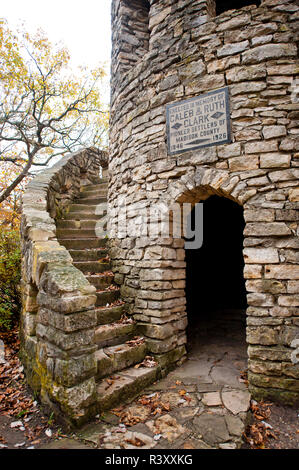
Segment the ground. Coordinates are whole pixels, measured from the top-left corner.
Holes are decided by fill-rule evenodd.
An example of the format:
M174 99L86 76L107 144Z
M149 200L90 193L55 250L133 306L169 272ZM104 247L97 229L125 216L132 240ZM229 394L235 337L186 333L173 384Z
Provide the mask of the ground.
M98 416L95 420L74 433L65 433L55 422L52 416L46 416L25 385L23 370L17 355L19 345L16 329L8 334L0 334L1 338L5 344L5 364L0 364L0 448L27 448L70 449L85 448L128 449L145 448L168 449L253 448L288 449L299 448L299 434L298 409L270 403L257 403L251 399L247 390L246 373L246 346L240 317L228 313L225 317L217 315L213 317L213 321L202 323L200 330L193 327L189 337L189 360L160 381L148 387L140 396L116 409Z

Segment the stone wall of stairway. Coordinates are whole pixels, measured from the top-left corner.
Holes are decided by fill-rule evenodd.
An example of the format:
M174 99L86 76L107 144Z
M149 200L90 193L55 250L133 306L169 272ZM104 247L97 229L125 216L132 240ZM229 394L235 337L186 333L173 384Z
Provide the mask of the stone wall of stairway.
M262 0L260 6L253 5L215 15L216 2L212 0L161 0L139 1L139 7L144 15L144 2L149 5L148 22L137 20L130 10L130 1L112 0L113 54L110 146L109 164L110 180L109 188L111 253L116 280L121 287L121 295L147 341L148 349L167 370L186 358L186 316L184 239L150 238L146 235L134 236L134 230L144 228L142 213L148 213L153 204L161 200L169 205L175 202L198 202L214 194L230 198L243 206L246 225L244 236L244 253L248 308L247 333L250 389L256 397L267 397L291 403L299 401L299 368L291 359L294 349L294 340L299 338L298 305L298 205L299 201L298 182L299 175L298 150L298 72L297 49L299 8L294 0ZM169 156L166 143L166 104L190 98L224 86L229 86L232 143ZM117 233L118 218L126 212L129 223L126 230Z
M96 322L95 306L96 300L96 289L75 265L67 249L57 239L56 220L67 214L70 203L79 195L83 185L98 183L100 168L104 173L107 166L107 153L93 149L87 149L65 157L52 167L42 172L30 182L23 197L23 205L21 229L22 241L22 283L23 305L20 334L21 338L21 355L29 385L42 402L59 417L71 425L79 424L96 413L96 365L95 352L97 348L94 342Z

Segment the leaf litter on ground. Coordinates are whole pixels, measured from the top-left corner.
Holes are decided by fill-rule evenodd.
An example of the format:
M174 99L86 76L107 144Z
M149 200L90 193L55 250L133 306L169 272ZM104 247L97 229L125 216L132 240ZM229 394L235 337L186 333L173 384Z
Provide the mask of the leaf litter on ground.
M278 439L277 435L274 433L273 428L266 420L270 418L271 413L271 409L272 403L267 403L263 401L259 402L252 400L250 408L253 415L254 421L252 424L248 425L244 434L243 435L245 439L253 449L266 449L268 444L269 438Z

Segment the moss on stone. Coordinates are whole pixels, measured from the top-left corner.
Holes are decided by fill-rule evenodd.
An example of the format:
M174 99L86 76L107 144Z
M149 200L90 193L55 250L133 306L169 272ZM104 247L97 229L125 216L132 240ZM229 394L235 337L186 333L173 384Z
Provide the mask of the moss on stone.
M299 404L299 393L279 389L258 387L251 384L249 384L249 391L254 399L258 401L261 400L272 400L272 401L287 405L295 406Z
M160 355L158 354L154 354L155 359L159 364L162 367L169 367L171 363L172 364L175 363L183 357L186 353L186 349L184 345Z

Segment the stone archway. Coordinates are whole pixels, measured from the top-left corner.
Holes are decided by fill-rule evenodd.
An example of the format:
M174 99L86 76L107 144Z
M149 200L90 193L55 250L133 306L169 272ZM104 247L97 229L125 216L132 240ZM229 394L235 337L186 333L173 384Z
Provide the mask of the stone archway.
M242 372L247 368L247 348L245 338L245 321L238 330L242 337L242 343L239 348L239 340L230 327L229 334L226 339L220 330L216 336L206 322L201 322L200 329L196 325L192 325L192 332L187 328L187 352L186 361L179 367L169 373L168 380L180 385L187 392L186 399L192 400L196 396L199 401L200 411L199 416L194 419L194 425L200 433L206 435L206 430L210 429L208 439L209 445L225 448L233 448L241 442L240 437L245 428L246 416L250 402L250 396ZM193 205L199 202L209 203L214 197L226 201L236 208L239 215L243 213L243 203L246 198L243 183L236 189L240 178L231 178L226 172L207 169L202 169L171 184L169 190L169 197L176 195L175 202L180 204L189 203ZM178 262L172 262L173 274L172 279L179 279L173 283L173 287L180 289L188 280L188 269L184 271L184 279L182 271L183 265ZM187 294L187 304L184 311L180 311L180 320L175 323L178 346L183 340L182 329L186 316L190 321L190 315L186 285L184 290ZM184 243L174 237L171 245L177 249L176 260L183 260ZM162 279L171 279L169 265L161 275ZM200 305L200 288L195 288L194 295L198 295L198 301ZM194 276L197 277L198 271L203 267L199 266L195 268ZM227 322L235 323L235 319L228 318ZM182 299L176 305L178 313L179 304L183 304ZM189 340L193 332L194 343ZM242 255L242 246L238 246L240 250ZM166 337L164 344L170 340ZM187 257L184 261L190 262ZM177 268L177 276L174 269Z
M188 186L178 196L176 200L179 204L190 203L194 205L198 203L208 206L211 201L221 201L219 211L227 210L233 208L228 224L234 223L233 231L238 232L235 240L239 244L235 249L235 260L230 265L227 257L221 260L216 260L213 269L221 269L229 276L234 263L234 291L228 300L223 299L224 290L217 292L217 283L221 282L221 275L212 287L207 282L202 287L206 293L207 289L212 297L222 297L218 303L212 302L209 311L206 311L208 306L207 299L201 296L201 287L195 285L197 281L202 283L203 277L198 273L207 266L196 266L196 256L203 248L193 250L185 250L186 273L185 277L186 311L188 321L187 334L187 349L189 361L195 367L195 361L199 358L199 370L202 366L203 381L210 381L211 369L208 364L220 361L214 371L216 383L210 385L216 389L222 385L238 388L240 376L247 366L246 323L246 297L245 280L243 276L243 270L245 262L243 258L243 231L245 224L243 217L243 205L249 195L245 184L239 184L239 177L232 177L226 172L213 169L201 168L184 181L180 181L177 185ZM233 294L238 297L238 290L242 290L242 302L230 304ZM192 323L192 306L189 299L193 296L197 318ZM195 281L190 291L190 278L193 274ZM217 217L217 208L214 207L213 217ZM175 183L169 192L175 192ZM226 264L219 268L220 262ZM217 236L214 236L214 242L217 242ZM223 274L223 282L225 282L225 274ZM205 241L205 227L203 237ZM232 244L228 249L233 249ZM221 249L226 248L222 244ZM213 354L208 353L209 349Z
M200 303L202 314L217 310L238 309L247 309L245 281L243 274L244 269L243 248L243 232L245 224L243 214L243 208L229 199L213 195L201 203L202 219L197 220L195 207L189 217L195 233L194 239L197 244L188 242L185 246L186 260L186 277L187 283L186 288L187 306L189 316L189 320L195 320L195 311ZM201 239L198 235L199 230Z
M288 326L284 316L293 315L294 309L285 307L286 303L285 296L281 295L286 291L286 281L292 277L293 266L286 266L280 255L280 248L284 246L293 246L296 242L290 227L284 221L288 218L287 211L275 211L268 203L272 194L253 188L241 174L232 174L228 171L214 168L200 167L171 182L163 196L169 207L175 202L181 204L185 202L194 203L205 200L213 194L230 199L243 207L245 223L244 236L244 276L246 283L248 307L246 311L247 326L246 331L246 340L248 344L248 373L249 389L255 398L268 398L292 404L298 401L297 380L295 379L296 369L291 363L292 341L296 334L297 328ZM170 328L163 325L163 333L167 340L168 349L175 347L177 352L172 362L178 361L179 357L183 357L182 346L188 341L184 332L186 328L186 308L180 308L180 317L178 321L172 323ZM183 289L186 277L183 262L166 264L166 258L162 258L166 267L159 270L159 279L178 279L172 284ZM184 240L173 240L172 246L177 250L176 260L182 260ZM177 305L176 311L184 304L184 295L182 291L176 293L178 299L171 300L171 305ZM169 363L169 359L165 356L164 363ZM279 363L286 359L285 365ZM169 332L174 332L170 339ZM157 347L157 340L153 346ZM164 339L163 348L166 343Z
M203 209L203 242L201 247L185 249L186 273L186 306L188 322L187 333L187 349L189 361L194 365L198 363L199 376L201 373L200 369L204 368L208 373L204 380L212 383L209 385L217 391L223 387L239 390L240 381L246 375L247 365L246 324L246 306L247 308L245 281L243 274L244 264L242 251L243 247L243 231L244 227L243 208L230 199L212 195L202 203ZM192 220L195 230L201 229ZM194 208L190 215L194 216Z

